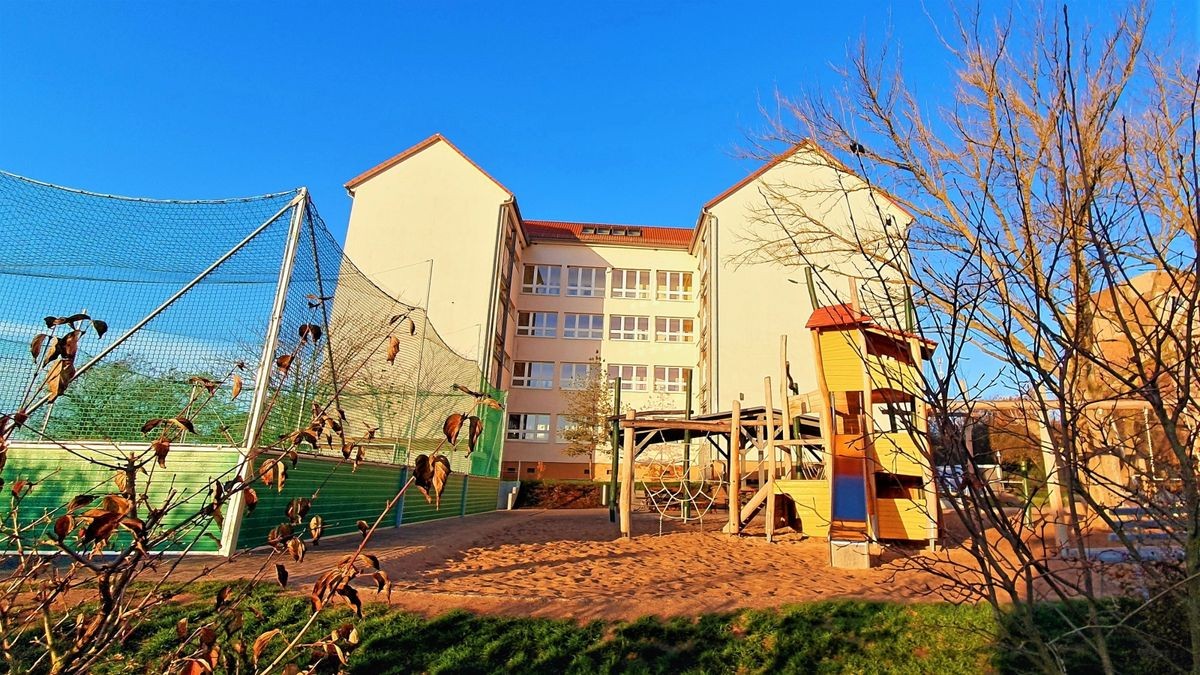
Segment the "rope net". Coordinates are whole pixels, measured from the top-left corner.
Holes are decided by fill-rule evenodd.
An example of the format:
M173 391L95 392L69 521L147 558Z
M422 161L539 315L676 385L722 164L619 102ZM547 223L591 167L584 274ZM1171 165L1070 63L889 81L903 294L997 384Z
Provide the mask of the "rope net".
M401 301L374 283L348 259L302 190L231 200L175 201L124 198L72 190L0 172L0 231L7 233L9 245L0 249L0 413L34 410L14 442L102 443L143 442L142 426L149 418L178 416L205 382L220 384L216 394L195 412L187 444L244 447L259 366L267 345L282 272L291 260L276 341L270 348L269 401L260 436L262 445L308 425L316 408L343 416L347 435L372 438L362 444L365 461L408 465L411 456L438 448L444 418L454 412L481 416L485 431L468 459L465 439L441 448L455 471L497 477L503 436L502 413L453 388L456 383L503 401L502 393L483 386L479 365L447 347L421 307ZM98 339L94 330L81 341L75 365L81 372L56 401L36 408L47 389L30 350L37 334L64 335L69 326L49 328L42 317L79 314L107 322L107 333ZM306 451L341 456L341 447L324 439ZM320 340L301 340L302 326L320 326ZM234 397L233 379L241 380L242 393ZM292 361L284 368L278 359L290 355Z

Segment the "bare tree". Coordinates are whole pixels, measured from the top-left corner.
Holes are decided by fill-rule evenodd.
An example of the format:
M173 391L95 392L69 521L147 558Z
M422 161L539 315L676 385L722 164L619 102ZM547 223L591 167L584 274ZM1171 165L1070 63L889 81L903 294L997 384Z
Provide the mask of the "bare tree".
M567 409L564 415L569 424L562 434L569 445L563 450L565 455L594 457L596 452L606 450L610 443L611 425L608 418L613 414L613 392L600 358L597 354L589 360L586 376L576 378L566 396Z
M893 59L862 42L851 56L840 94L784 100L790 119L778 121L770 140L811 145L787 159L826 169L832 178L817 185L767 185L747 258L810 267L837 256L859 260L870 313L888 325L910 327L940 342L937 358L924 374L920 396L931 424L930 454L968 469L951 500L971 558L911 559L946 579L945 590L992 603L1032 664L1045 671L1063 670L1065 653L1084 653L1107 673L1135 660L1140 666L1200 670L1200 484L1197 472L1197 331L1200 327L1200 165L1197 161L1197 63L1167 40L1151 43L1149 8L1142 4L1121 8L1105 27L1079 27L1067 12L1041 11L990 23L982 15L959 16L942 38L958 75L952 101L933 109L910 87ZM1000 407L1036 438L1047 474L1044 487L1013 499L974 475L969 421ZM1114 582L1123 572L1138 580L1133 600L1114 599ZM828 218L831 202L850 206L851 227ZM1063 630L1048 632L1037 617L1054 612ZM835 286L817 271L814 282L829 296ZM909 295L917 308L915 326L908 314Z

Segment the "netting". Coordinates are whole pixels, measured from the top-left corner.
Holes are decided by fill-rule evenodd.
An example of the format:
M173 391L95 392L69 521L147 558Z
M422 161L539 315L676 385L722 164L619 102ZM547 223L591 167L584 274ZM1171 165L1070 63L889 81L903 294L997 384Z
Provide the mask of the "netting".
M438 447L443 419L452 412L480 415L485 433L468 461L464 439L455 448L441 447L457 471L496 477L504 433L501 413L452 388L456 383L480 391L482 379L478 364L447 347L420 307L400 301L371 281L345 255L302 190L232 200L168 201L123 198L71 190L0 173L0 228L8 242L0 251L0 413L30 408L47 390L30 351L37 334L63 335L69 327L48 328L42 317L84 313L108 323L108 333L98 340L93 332L81 340L77 368L101 356L72 382L63 396L36 410L14 441L98 442L142 441L141 425L149 418L176 416L196 395L199 380L221 382L219 392L195 412L188 444L238 446L245 444L260 361L269 342L269 393L260 441L268 443L309 423L315 409L341 410L348 435L373 438L363 444L367 461L408 464L410 455ZM269 340L281 276L287 276L276 341ZM321 339L300 344L303 325L321 326ZM324 441L310 452L340 454L342 449ZM235 399L230 384L235 374L244 382L244 391ZM284 355L294 355L287 369L277 363ZM502 401L500 391L484 392Z

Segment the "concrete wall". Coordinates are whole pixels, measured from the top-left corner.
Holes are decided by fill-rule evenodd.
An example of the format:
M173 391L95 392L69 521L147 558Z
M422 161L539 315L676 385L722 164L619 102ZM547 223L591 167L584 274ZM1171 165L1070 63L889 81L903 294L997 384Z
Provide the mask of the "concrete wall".
M711 207L702 219L709 239L708 259L711 290L713 384L709 393L714 409L727 409L734 398L744 395L743 405L763 404L763 376L779 376L779 335L787 334L792 375L802 394L817 388L811 338L805 325L813 309L803 267L810 265L816 267L818 306L851 301L851 278L875 276L875 271L865 258L850 253L859 240L876 238L882 230L880 213L904 224L910 219L883 198L874 198L855 177L835 169L816 152L800 150L788 160L779 163ZM870 307L869 297L878 296L881 285L857 281L865 310L885 321L889 312ZM809 232L800 245L805 255L797 256L775 216L792 232ZM821 227L841 236L818 236L805 219L819 221ZM765 242L776 242L770 255L753 254ZM770 257L782 258L782 262L767 262Z
M658 343L652 334L650 341L624 341L608 339L608 317L614 314L650 317L650 327L653 334L656 317L681 317L696 320L697 302L694 295L692 300L656 300L657 270L693 272L693 288L696 284L696 259L682 249L547 243L533 243L521 253L522 265L562 265L563 292L558 296L521 293L520 269L513 283L514 322L516 311L555 312L559 314L558 338L513 336L515 346L513 357L516 361L554 362L555 366L554 388L546 390L509 387L508 411L512 413L538 413L551 415L551 442L543 443L510 439L506 441L504 477L517 477L519 461L521 479L530 464L543 463L542 474L548 478L588 478L592 461L609 462L608 455L572 457L561 454L566 444L553 441L559 417L567 408L566 392L562 389L561 363L585 363L598 354L606 366L613 364L645 365L650 380L647 392L622 392L622 405L638 409L684 408L684 394L654 392L654 366L681 366L695 369L697 362L697 343ZM603 297L574 297L565 295L566 266L606 268L606 289ZM651 270L651 299L613 298L611 273L614 268ZM567 339L562 337L563 313L603 314L605 318L604 338L600 340Z
M502 206L511 196L445 141L438 141L356 186L344 251L361 270L384 288L403 295L405 301L423 304L424 285L419 278L424 269L404 266L434 258L429 314L444 340L459 354L479 359L480 323L487 321L489 303L493 289L493 263Z

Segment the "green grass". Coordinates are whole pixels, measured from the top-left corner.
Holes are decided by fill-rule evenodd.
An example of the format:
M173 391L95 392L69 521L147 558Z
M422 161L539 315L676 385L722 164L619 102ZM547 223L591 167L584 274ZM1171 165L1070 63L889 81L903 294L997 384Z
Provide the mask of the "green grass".
M778 608L663 620L646 618L630 622L595 622L584 624L551 619L491 617L456 611L432 619L394 610L380 603L367 604L364 618L356 621L345 604L325 610L307 636L314 641L347 621L356 625L363 641L350 655L349 671L359 673L617 673L965 673L1028 672L1033 665L1018 655L1017 638L998 644L994 636L1003 632L989 607L932 603L903 604L857 601L824 601ZM186 615L194 628L213 616L211 598L217 586L206 583L191 590L207 600L176 604L161 609L94 671L98 673L163 672L163 656L177 646L175 623ZM282 628L289 637L309 618L307 599L280 593L276 586L260 585L243 604L245 624L239 633L221 635L224 653L235 637L248 646L268 628ZM1086 655L1076 654L1066 663L1069 672L1095 672ZM1037 622L1047 630L1062 630L1054 611L1048 611ZM277 640L265 653L268 660L278 654L283 643ZM291 656L300 666L307 662L307 652ZM242 672L253 672L243 663Z

